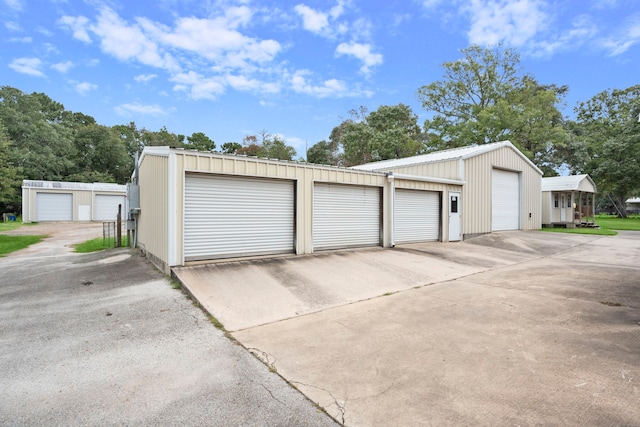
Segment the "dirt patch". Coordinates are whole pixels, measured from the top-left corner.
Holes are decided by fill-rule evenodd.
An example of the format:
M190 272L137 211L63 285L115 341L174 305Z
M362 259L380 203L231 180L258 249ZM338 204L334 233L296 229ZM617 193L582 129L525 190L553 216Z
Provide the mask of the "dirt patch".
M26 224L14 230L8 231L1 233L7 235L43 235L47 237L41 242L24 249L8 255L9 256L23 256L37 253L51 255L58 255L64 253L68 253L73 251L73 245L102 236L102 223L54 222L46 223Z

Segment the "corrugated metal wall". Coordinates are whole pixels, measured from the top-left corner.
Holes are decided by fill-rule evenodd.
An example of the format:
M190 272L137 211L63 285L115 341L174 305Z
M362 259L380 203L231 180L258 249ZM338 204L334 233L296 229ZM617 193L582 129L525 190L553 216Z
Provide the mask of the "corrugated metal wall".
M137 242L143 249L165 264L165 272L167 271L169 238L168 215L169 206L168 197L168 156L149 155L144 157L139 169L139 186L145 190L140 192L140 213L138 217L138 229Z
M406 166L390 169L387 170L395 172L410 175L436 177L446 179L457 179L455 180L464 179L460 175L460 160L450 160L448 161L443 161L425 164Z
M521 198L520 204L521 208L521 216L520 223L521 229L528 230L541 228L541 176L534 168L509 147L504 147L465 160L464 174L465 186L462 196L463 215L462 222L464 235L491 232L491 204L492 172L493 168L520 172Z
M334 183L372 186L382 189L383 246L389 246L391 240L390 231L391 227L390 196L392 185L384 173L370 172L277 161L247 157L235 157L212 153L201 153L194 151L167 150L165 154L150 152L144 155L140 168L140 183L141 211L139 219L138 240L145 250L163 262L165 267L184 264L184 211L185 173L196 172L232 176L242 176L287 179L295 182L296 241L295 248L297 254L313 253L313 205L314 183ZM461 191L461 186L395 178L395 188L419 189L443 192L446 197L447 191ZM442 203L443 227L447 227L446 203ZM442 235L447 235L444 228Z

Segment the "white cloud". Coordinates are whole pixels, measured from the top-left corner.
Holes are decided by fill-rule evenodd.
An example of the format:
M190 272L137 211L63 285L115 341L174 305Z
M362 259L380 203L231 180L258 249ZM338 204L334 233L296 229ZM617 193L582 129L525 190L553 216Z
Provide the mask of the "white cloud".
M136 60L146 65L178 72L179 67L174 58L169 54L161 50L156 42L149 39L137 25L129 25L124 21L112 10L105 7L101 11L96 23L90 25L91 31L101 38L101 47L103 51L114 56L118 59L123 60Z
M325 80L322 85L313 85L308 82L305 76L311 73L307 70L299 70L291 78L292 89L296 92L311 95L320 98L325 98L330 96L339 97L346 96L348 89L344 82L336 79Z
M141 74L136 76L135 75L134 80L137 82L142 82L144 83L152 80L157 77L157 74Z
M98 87L97 85L87 82L81 82L76 84L74 88L79 94L84 96L85 95L91 91L97 89Z
M11 21L9 21L5 23L5 28L6 28L10 31L19 32L17 31L22 31L22 29L19 23Z
M538 34L546 29L550 18L544 11L545 4L539 0L472 0L461 9L469 14L471 19L471 26L468 32L469 41L474 44L485 45L493 45L503 42L509 46L520 47L532 39Z
M74 17L65 15L58 20L58 24L71 30L75 39L82 41L86 43L91 43L91 39L88 33L88 29L89 19L83 16Z
M113 108L117 114L125 116L148 115L153 116L157 116L168 115L167 111L160 106L156 104L147 105L141 104L137 102L121 104Z
M371 67L382 64L383 60L383 55L378 53L371 52L371 46L368 44L355 43L342 43L336 47L336 55L348 55L353 56L362 62L361 72L368 75L371 71Z
M600 45L604 48L609 51L611 56L615 56L623 53L630 49L633 46L640 43L640 19L624 26L620 32L616 35L600 41Z
M40 69L43 65L41 60L37 58L17 58L12 61L8 66L18 73L34 76L40 77L44 77L43 73Z
M176 91L182 91L187 92L192 99L216 99L218 95L224 94L225 86L221 78L215 77L205 77L193 71L190 71L186 73L180 73L173 77L171 80L177 84L172 88Z
M23 2L20 0L4 0L4 2L7 6L8 7L17 11L21 11L23 8Z
M66 73L68 70L74 66L73 62L69 61L64 61L66 62L62 62L51 65L51 69L52 68L62 73Z
M19 43L30 43L33 41L31 37L25 36L27 37L18 37L10 38L9 40L10 42Z
M348 24L340 23L336 23L335 28L331 28L331 21L335 21L344 14L347 1L340 0L327 12L320 11L303 4L299 4L294 7L294 11L302 18L302 24L304 29L318 35L327 37L331 37L337 34L342 34L349 30Z
M294 10L302 17L303 21L303 28L314 33L319 33L328 26L328 14L321 12L315 10L303 4L299 4L294 7Z

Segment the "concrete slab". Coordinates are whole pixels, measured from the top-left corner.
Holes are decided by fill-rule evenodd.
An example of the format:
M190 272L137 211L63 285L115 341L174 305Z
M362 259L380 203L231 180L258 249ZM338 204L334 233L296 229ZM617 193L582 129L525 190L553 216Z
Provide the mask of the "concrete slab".
M536 232L495 233L460 243L415 245L388 250L358 251L281 261L276 265L284 272L268 275L275 265L265 262L243 277L243 267L236 265L235 281L226 278L224 284L216 281L227 274L218 265L205 268L215 279L201 280L216 314L215 288L218 293L233 285L247 290L258 286L263 277L277 278L268 287L279 287L308 314L253 327L247 326L268 320L268 315L239 322L229 299L223 317L240 326L233 336L342 423L349 426L444 425L640 425L640 234L603 237ZM327 298L316 307L291 290L299 285L311 302L314 291ZM277 319L296 314L280 310ZM245 308L242 315L251 317L252 311ZM273 300L263 299L263 305L270 305ZM302 275L307 267L312 274Z
M326 252L311 256L278 258L243 261L221 262L173 269L176 275L207 310L215 315L228 331L236 331L330 308L365 300L383 295L453 279L498 267L521 262L531 258L531 254L498 249L489 254L482 246L457 243L427 243L399 246L392 250L384 250L377 248Z

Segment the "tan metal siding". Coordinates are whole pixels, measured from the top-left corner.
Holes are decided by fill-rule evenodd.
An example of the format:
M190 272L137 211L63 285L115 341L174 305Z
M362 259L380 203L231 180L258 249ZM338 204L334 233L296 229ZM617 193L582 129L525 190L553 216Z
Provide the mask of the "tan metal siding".
M139 186L145 190L140 192L140 212L138 220L138 244L157 261L161 262L166 273L167 269L168 251L168 158L163 156L146 155L139 168Z
M457 179L461 180L465 178L460 175L460 161L456 159L454 160L450 160L438 162L416 165L412 165L389 169L387 170L403 174L421 176L435 177L447 179Z
M463 215L462 222L463 234L491 233L491 178L493 168L521 172L521 218L520 227L525 230L539 229L541 225L541 176L536 170L514 151L508 147L504 147L465 160L464 170L466 183L462 197Z
M386 197L386 189L387 178L382 174L348 169L326 168L291 162L279 162L247 157L235 157L213 154L184 151L170 153L176 157L176 219L177 223L175 241L176 258L179 264L184 263L183 249L184 193L184 178L186 172L201 172L217 174L286 179L295 180L296 187L296 254L313 253L312 229L313 219L313 187L315 182L354 184L375 186L384 188L383 198ZM385 242L387 237L385 233Z

